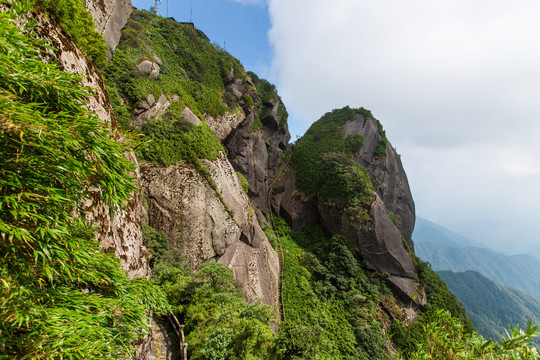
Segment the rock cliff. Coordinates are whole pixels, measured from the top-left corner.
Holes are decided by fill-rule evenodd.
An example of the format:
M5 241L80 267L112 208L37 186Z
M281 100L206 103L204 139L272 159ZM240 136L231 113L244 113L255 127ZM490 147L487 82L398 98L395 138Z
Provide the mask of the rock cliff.
M350 240L354 248L372 269L389 275L389 280L405 298L418 298L418 303L426 302L423 295L417 292L414 280L418 273L404 242L412 249L412 242L410 238L414 225L414 205L406 177L399 157L387 139L378 121L365 110L354 111L346 108L328 114L312 127L298 143L294 159L288 166L288 170L276 187L273 200L273 209L287 219L295 231L300 231L314 221L320 221L329 233L344 235ZM338 195L323 195L326 182L356 189L345 193L340 199ZM338 172L323 175L311 172L308 176L299 177L299 171L305 173L307 165L298 163L308 161L314 169L320 162L320 172L328 171L329 166L337 166ZM345 154L343 161L338 157L338 165L328 165L329 158L336 157L338 153L349 153L354 162L348 165ZM312 185L298 186L298 180L302 184L309 180L305 177L321 178ZM351 150L350 145L355 137L358 141L357 147ZM323 177L344 177L338 182ZM365 180L365 185L362 189L355 185ZM339 194L340 190L334 188L334 193ZM365 170L365 176L357 175ZM351 178L355 184L347 183ZM318 151L318 156L311 156ZM364 195L356 196L363 191ZM354 214L362 214L360 218ZM315 149L328 149L323 151Z
M204 162L217 186L217 189L212 188L206 179L190 164L183 162L163 168L146 163L141 168L143 189L146 197L148 224L154 228L164 231L168 238L170 248L180 249L190 267L195 271L202 262L217 261L232 268L240 287L251 301L261 300L270 305L275 305L277 297L277 280L279 271L277 255L270 245L258 223L253 209L247 196L242 189L237 175L225 156L222 154L217 160Z
M85 6L90 12L96 25L96 29L105 39L108 50L108 59L111 59L114 51L120 38L121 30L126 23L132 10L131 0L85 0Z

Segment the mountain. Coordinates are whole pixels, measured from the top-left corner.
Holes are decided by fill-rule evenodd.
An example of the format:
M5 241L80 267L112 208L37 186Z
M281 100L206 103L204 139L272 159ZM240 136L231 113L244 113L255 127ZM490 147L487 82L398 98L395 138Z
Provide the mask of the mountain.
M526 328L527 321L531 320L533 324L540 324L540 301L516 289L500 285L474 271L468 271L463 272L438 271L439 276L445 281L449 288L464 305L475 327L484 337L499 340L504 336L509 324L518 325L522 328Z
M440 233L436 227L432 227L430 232L422 231L415 235L415 249L417 256L430 263L435 271L447 270L455 272L461 272L469 270L474 270L500 284L518 289L540 300L540 261L530 255L514 255L510 256L501 254L485 248L464 246L463 237L459 236L455 237L451 236L448 238L451 244L459 244L460 248L440 243L431 242L426 235L433 235L435 239L442 239L452 233L443 228L444 232Z
M346 107L329 112L314 123L296 145L289 144L288 113L274 85L243 68L242 64L190 23L182 23L142 10L125 11L126 0L40 0L37 4L12 2L0 5L0 29L3 33L1 58L0 189L0 271L2 275L0 298L0 358L100 358L173 359L186 352L190 359L391 359L398 350L412 360L429 349L447 346L449 337L463 352L472 353L481 340L474 333L471 341L464 341L464 331L472 331L470 318L439 276L415 255L411 237L416 211L401 161L379 122L368 109ZM501 349L523 354L530 332L515 349ZM440 321L456 325L439 331ZM488 349L490 357L500 349Z
M429 242L458 248L470 246L480 246L476 242L464 236L423 218L417 216L413 236L415 242Z

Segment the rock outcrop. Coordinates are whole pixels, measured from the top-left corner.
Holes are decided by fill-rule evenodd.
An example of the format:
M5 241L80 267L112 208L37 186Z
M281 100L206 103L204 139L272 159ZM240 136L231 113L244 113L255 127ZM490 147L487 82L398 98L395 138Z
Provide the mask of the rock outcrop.
M279 164L283 158L283 153L287 146L290 139L284 106L277 94L266 101L260 98L253 84L249 84L249 79L245 81L238 80L228 85L228 89L239 98L248 96L253 100L253 104L244 104L243 108L244 116L237 126L231 129L224 140L224 144L228 151L228 157L235 169L244 175L249 183L249 197L259 209L267 210L269 184L278 171Z
M378 184L377 192L386 206L394 215L397 221L399 230L406 240L410 248L414 250L414 246L411 237L414 228L415 216L415 206L404 169L399 156L389 142L383 138L378 121L372 117L368 117L358 114L352 119L346 122L344 126L345 136L357 134L362 134L364 138L364 144L360 150L355 156L356 161L366 169L370 175L374 177ZM385 146L386 156L374 156L377 146Z
M131 0L85 0L85 6L90 12L95 22L97 31L104 36L108 50L108 59L110 60L117 45L120 38L121 30L125 25L132 11L132 7Z
M144 193L147 198L148 220L149 225L166 233L170 247L180 249L190 267L195 271L203 262L217 261L232 268L240 287L251 301L261 300L265 303L274 306L277 299L277 283L279 271L279 262L276 254L259 225L253 209L247 196L243 191L239 179L224 154L214 161L205 160L204 163L217 187L213 188L195 167L183 161L163 169L146 163L141 166Z
M317 219L330 234L341 234L348 238L356 251L372 269L389 276L389 280L403 298L410 300L414 298L417 304L422 304L424 297L414 280L417 275L415 266L403 240L412 248L411 234L414 226L414 205L406 177L399 157L386 138L377 120L357 112L353 117L343 124L343 137L361 134L364 140L362 146L354 155L355 162L363 167L372 178L373 200L367 205L366 212L370 220L360 222L351 217L343 203L330 199L320 199L317 194L307 197L296 186L297 171L294 162L288 165L288 169L275 188L272 201L272 208L286 219L295 231L300 231ZM384 146L386 154L376 148Z

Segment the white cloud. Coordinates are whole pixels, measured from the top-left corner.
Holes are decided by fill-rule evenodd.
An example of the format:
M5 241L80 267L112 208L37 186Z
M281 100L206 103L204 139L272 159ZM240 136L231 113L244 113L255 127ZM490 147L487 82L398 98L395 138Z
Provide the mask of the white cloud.
M382 121L392 142L402 154L419 211L443 220L446 214L467 219L473 219L480 211L497 219L520 216L519 212L533 212L540 201L540 194L536 189L540 175L540 103L537 99L540 93L540 23L537 18L540 11L540 3L530 0L505 1L469 0L436 1L430 0L370 0L268 0L272 25L270 39L274 49L273 69L279 90L291 114L291 132L301 134L315 120L329 110L347 105L368 108Z

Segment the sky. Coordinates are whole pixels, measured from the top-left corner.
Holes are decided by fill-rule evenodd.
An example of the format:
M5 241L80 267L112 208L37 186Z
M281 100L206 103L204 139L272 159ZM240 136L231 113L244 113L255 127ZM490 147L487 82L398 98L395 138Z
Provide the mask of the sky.
M195 26L241 61L244 66L275 84L290 114L289 125L293 140L326 112L346 106L367 108L381 121L392 144L401 155L419 215L504 253L528 253L540 258L540 224L538 213L540 200L540 81L540 3L535 0L502 1L498 0L409 0L199 0L169 1L168 15L187 22L192 7ZM132 0L140 8L150 8L151 0ZM157 11L165 17L166 0Z

